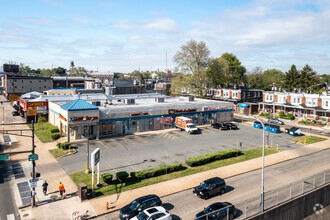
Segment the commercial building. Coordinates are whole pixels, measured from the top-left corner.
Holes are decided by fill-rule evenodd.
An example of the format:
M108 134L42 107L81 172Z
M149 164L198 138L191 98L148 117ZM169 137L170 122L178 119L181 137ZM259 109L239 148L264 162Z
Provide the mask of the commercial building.
M69 102L59 101L49 101L49 122L59 127L61 132L66 132L68 141L85 137L98 138L122 135L145 131L166 129L174 127L175 116L185 116L193 119L193 122L198 125L207 124L214 122L229 121L233 121L233 103L200 99L192 97L170 97L157 94L139 94L135 95L128 95L108 96L108 99L100 99L99 103L92 104L92 102L82 98L78 98Z

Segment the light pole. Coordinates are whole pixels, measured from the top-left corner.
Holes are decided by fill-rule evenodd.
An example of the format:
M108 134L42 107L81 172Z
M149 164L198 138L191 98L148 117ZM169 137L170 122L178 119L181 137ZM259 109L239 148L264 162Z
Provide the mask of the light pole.
M264 210L264 146L265 148L264 139L264 123L259 119L249 116L245 116L242 118L250 118L256 120L262 124L263 135L262 148L262 167L261 184L261 195L260 208L261 214Z

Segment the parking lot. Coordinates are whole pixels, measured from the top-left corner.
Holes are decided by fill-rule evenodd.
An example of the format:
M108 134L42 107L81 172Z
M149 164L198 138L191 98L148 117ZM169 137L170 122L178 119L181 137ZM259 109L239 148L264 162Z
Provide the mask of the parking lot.
M176 130L174 131L164 130L151 134L142 134L95 140L90 140L90 153L97 148L101 148L100 173L109 172L115 174L116 172L123 171L131 172L157 166L180 162L184 162L186 158L207 153L214 152L233 147L243 149L241 150L262 146L262 130L254 128L248 125L242 125L237 123L239 130L232 130L222 131L209 127L201 127L201 134L191 135L183 131ZM85 169L87 158L87 140L86 142L76 143L72 145L78 152L70 156L63 157L58 160L64 169L69 173ZM265 132L265 144L275 147L278 145L281 150L290 149L301 146L289 141L294 138L284 133L277 134Z

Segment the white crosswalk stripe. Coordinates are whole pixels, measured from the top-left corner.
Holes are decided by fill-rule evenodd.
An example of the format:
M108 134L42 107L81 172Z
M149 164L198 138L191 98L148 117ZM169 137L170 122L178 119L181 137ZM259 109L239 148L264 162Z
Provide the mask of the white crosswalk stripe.
M15 215L14 214L11 214L7 215L7 220L15 220Z

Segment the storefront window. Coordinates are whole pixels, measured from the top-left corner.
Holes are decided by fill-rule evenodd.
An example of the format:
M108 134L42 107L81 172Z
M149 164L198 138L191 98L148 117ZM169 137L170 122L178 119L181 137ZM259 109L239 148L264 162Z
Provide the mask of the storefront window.
M112 122L107 122L109 123L102 123L101 125L101 129L100 133L101 131L101 136L108 136L112 135Z
M151 127L152 123L152 119L148 118L149 119L141 119L141 129L142 133L144 131L149 131Z

